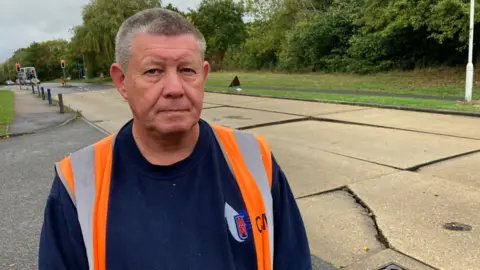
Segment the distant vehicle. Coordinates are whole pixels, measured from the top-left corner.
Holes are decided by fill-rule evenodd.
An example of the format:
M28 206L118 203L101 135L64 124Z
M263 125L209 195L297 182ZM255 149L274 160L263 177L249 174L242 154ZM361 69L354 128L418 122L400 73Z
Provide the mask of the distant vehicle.
M14 84L16 83L11 80L7 80L6 83L6 85L16 85Z
M24 68L20 68L20 72L18 74L20 84L25 85L35 84L39 84L41 82L40 81L37 76L36 71L34 67L22 67Z

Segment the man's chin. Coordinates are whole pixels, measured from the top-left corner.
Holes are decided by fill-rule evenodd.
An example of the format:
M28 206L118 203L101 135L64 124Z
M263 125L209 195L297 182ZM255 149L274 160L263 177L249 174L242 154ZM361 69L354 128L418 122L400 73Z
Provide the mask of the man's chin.
M174 135L178 134L178 135L190 132L194 129L192 128L198 123L191 120L187 121L164 121L156 123L155 127L156 131L160 133L160 134L169 135Z

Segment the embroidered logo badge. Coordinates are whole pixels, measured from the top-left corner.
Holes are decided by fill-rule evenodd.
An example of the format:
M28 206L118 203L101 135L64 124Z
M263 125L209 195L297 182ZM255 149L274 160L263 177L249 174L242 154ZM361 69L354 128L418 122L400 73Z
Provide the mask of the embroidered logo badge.
M225 218L227 222L229 230L235 240L239 242L243 242L248 238L249 234L248 232L251 227L250 220L245 210L238 212L233 209L228 203L225 203Z

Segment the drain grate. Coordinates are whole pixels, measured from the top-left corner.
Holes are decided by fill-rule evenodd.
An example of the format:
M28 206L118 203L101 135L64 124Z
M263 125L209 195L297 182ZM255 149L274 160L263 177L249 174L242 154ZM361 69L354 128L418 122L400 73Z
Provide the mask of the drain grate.
M408 269L402 266L398 265L394 263L390 263L390 264L383 266L380 268L376 270L408 270Z

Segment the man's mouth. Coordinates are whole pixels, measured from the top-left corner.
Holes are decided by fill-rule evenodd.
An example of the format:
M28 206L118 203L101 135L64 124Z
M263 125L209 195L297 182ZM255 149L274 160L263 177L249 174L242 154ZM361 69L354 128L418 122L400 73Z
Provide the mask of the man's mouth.
M165 109L160 109L160 111L187 111L190 109L186 108L163 108Z
M160 112L168 113L183 112L187 112L190 110L186 109L167 109L163 110L160 110Z

